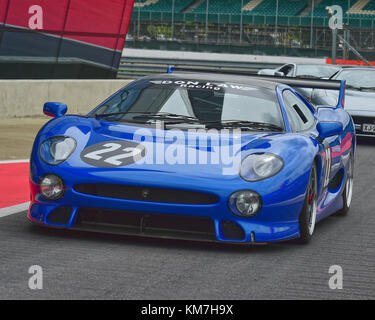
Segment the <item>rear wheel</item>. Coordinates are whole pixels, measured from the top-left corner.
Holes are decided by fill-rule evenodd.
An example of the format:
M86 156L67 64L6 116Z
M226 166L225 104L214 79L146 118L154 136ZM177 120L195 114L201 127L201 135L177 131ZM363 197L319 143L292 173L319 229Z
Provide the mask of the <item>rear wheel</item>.
M311 239L315 228L317 211L317 168L315 162L311 169L310 177L308 185L306 192L305 200L299 219L300 235L299 239L301 243L308 243Z
M347 177L345 183L345 187L343 191L342 198L343 196L343 208L336 213L339 215L347 215L349 211L350 206L352 199L353 188L354 172L354 161L353 152L350 153L349 166L347 172Z

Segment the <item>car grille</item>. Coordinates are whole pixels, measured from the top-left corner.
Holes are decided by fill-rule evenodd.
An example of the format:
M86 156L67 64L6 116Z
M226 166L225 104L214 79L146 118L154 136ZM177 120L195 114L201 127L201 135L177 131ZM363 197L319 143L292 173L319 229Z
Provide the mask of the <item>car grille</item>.
M75 227L75 229L90 231L99 231L108 233L149 236L152 237L215 241L215 229L213 220L209 218L205 217L178 215L137 212L120 210L106 209L100 209L83 207L78 210Z
M164 188L159 188L138 186L126 185L104 184L78 184L73 188L77 191L81 193L103 197L122 199L143 201L180 204L212 204L216 203L220 200L216 195L198 192Z

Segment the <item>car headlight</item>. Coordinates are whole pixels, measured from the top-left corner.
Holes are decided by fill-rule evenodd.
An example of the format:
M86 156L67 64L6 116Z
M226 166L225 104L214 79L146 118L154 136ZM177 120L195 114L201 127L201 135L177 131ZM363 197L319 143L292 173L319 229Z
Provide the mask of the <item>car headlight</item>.
M59 176L52 174L48 174L43 177L42 178L40 182L40 190L42 195L48 200L57 200L61 198L63 196L64 192L64 184L62 180Z
M253 191L249 190L241 190L232 194L229 198L228 205L230 210L236 215L243 217L249 217L253 216L259 212L262 206L261 196L257 193Z
M61 163L67 159L71 155L75 149L76 143L74 139L70 137L60 136L55 136L57 137L52 137L44 141L41 145L39 151L40 156L42 160L48 164L53 165L57 165Z
M284 165L283 160L278 156L273 154L263 153L256 153L248 156L242 161L240 171L240 176L245 180L251 182L262 180L270 177L275 175L280 172Z

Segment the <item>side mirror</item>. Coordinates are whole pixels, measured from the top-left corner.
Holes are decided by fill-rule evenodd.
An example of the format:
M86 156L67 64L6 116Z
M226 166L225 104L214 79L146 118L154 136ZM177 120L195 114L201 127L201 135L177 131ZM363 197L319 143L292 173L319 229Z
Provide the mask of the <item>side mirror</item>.
M280 71L279 71L275 71L274 74L275 76L279 76L282 77L286 75L282 72Z
M343 131L343 127L342 123L338 122L318 122L317 127L317 129L319 134L319 138L322 140L326 139L325 138L333 136L338 135Z
M260 70L259 70L257 74L260 75L279 76L285 76L285 74L283 72L275 70L276 69L262 69Z
M275 69L262 69L260 70L259 70L257 74L260 75L266 75L273 76L278 75L276 74L280 72L273 70Z
M67 105L63 103L55 102L46 102L44 105L43 109L43 113L48 116L55 117L59 117L64 115L67 111Z

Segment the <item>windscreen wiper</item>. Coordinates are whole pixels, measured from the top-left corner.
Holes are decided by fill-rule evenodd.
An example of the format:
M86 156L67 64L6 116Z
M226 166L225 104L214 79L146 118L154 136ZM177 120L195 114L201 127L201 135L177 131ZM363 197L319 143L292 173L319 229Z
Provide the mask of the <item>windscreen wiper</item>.
M195 117L193 117L164 112L160 113L150 112L137 112L126 111L122 112L109 113L99 114L95 114L95 117L98 119L106 117L114 116L118 115L135 114L137 115L131 118L135 120L139 119L143 119L174 120L182 120L199 121L199 119Z
M141 119L152 120L157 120L164 121L169 124L176 121L179 123L182 121L194 122L194 123L198 122L199 123L201 122L198 118L194 117L176 114L170 113L157 113L149 114L145 114L137 115L132 118L135 120Z
M361 91L362 90L375 90L375 87L359 87Z
M366 90L375 90L375 87L366 87L358 86L346 85L346 88L349 89L353 89L361 91Z
M98 119L107 117L112 116L120 115L131 114L145 114L143 115L150 114L154 114L154 112L136 112L125 111L121 112L107 113L100 114L96 114L93 116Z
M360 87L355 86L346 84L345 88L348 89L353 89L360 90Z
M322 77L311 75L298 75L294 77L297 78L302 78L317 79L321 79Z
M234 120L225 120L223 121L216 121L202 122L207 125L206 126L215 128L219 127L220 128L233 128L237 127L242 128L248 128L255 131L268 131L266 130L281 132L279 131L283 131L283 128L279 126L272 124L268 123L256 122L252 121Z

